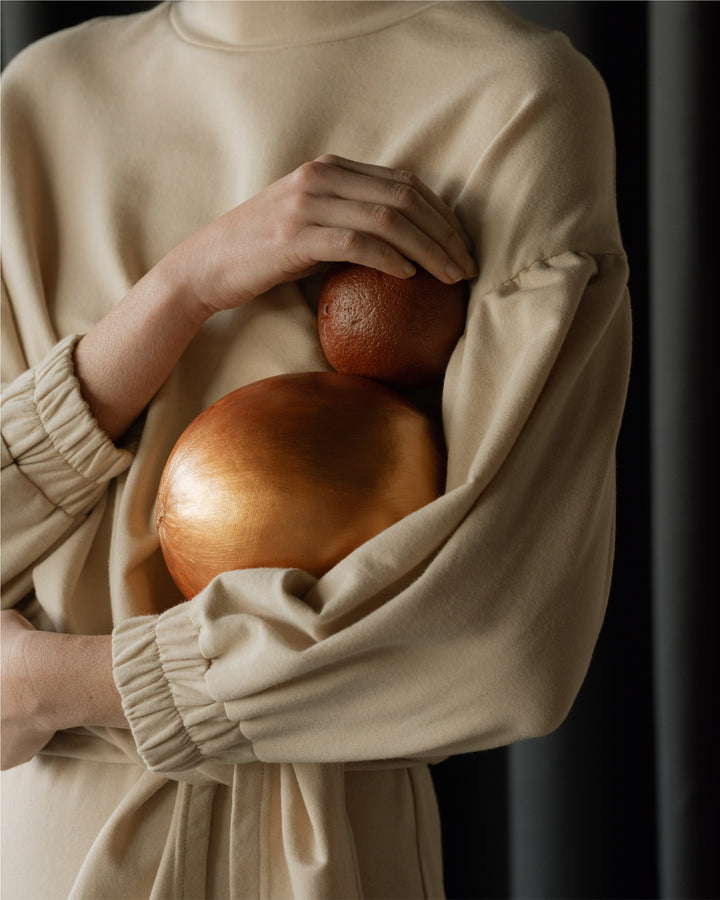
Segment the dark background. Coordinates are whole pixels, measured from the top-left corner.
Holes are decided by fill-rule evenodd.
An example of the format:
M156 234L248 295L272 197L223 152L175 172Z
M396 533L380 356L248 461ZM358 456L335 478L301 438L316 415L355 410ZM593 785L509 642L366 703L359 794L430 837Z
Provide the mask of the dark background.
M718 4L709 2L507 2L512 10L547 27L563 30L603 75L612 99L616 132L618 207L630 264L634 322L634 359L627 407L618 450L618 530L615 572L607 618L588 676L569 718L553 735L505 749L456 757L433 770L443 817L447 891L450 898L720 898L720 793L715 735L718 712L718 532L717 341L716 336L718 212ZM153 2L25 2L2 0L2 63L41 35L97 15L123 14L153 7Z

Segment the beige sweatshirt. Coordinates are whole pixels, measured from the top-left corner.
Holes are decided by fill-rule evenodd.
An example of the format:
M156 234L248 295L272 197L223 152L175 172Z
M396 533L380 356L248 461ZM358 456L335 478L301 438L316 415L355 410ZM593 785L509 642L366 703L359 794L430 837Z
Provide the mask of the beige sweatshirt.
M270 3L161 4L144 14L92 22L45 39L24 51L6 70L3 91L3 604L18 606L38 627L80 633L113 633L115 674L133 732L83 728L58 734L39 758L3 776L3 898L438 897L443 893L437 815L427 760L542 735L563 720L584 678L604 614L611 573L614 537L614 453L628 379L630 336L626 265L615 212L613 139L608 99L599 75L565 38L520 20L497 3L296 3L280 17ZM182 603L163 562L154 525L155 494L166 457L183 428L208 404L245 383L282 372L328 369L318 342L312 283L286 285L208 321L121 448L100 432L79 393L72 367L72 346L156 261L186 236L307 160L326 152L414 171L454 207L475 241L481 273L472 286L467 325L446 372L441 408L449 455L446 494L363 545L319 580L297 570L259 569L223 574L191 602Z

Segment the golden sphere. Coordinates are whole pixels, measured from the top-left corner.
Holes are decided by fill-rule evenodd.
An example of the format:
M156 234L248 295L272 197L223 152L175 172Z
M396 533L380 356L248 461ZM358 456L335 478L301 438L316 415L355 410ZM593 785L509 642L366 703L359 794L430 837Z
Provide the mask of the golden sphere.
M363 377L324 372L278 375L248 385L230 393L201 413L180 436L163 470L157 501L157 525L162 551L171 574L184 596L191 599L220 572L251 567L297 567L319 577L355 548L405 516L436 498L443 488L446 455L436 426L410 403L389 388Z

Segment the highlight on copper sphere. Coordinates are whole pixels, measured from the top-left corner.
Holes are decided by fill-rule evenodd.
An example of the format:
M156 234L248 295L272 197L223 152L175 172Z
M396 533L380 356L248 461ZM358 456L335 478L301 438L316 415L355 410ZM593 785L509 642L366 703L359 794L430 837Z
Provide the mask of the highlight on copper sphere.
M405 516L436 498L443 490L446 458L441 435L432 421L394 391L369 379L325 371L273 376L233 391L202 412L180 436L164 468L158 493L156 522L163 555L174 581L187 599L192 598L220 572L251 567L297 567L319 577L355 548Z

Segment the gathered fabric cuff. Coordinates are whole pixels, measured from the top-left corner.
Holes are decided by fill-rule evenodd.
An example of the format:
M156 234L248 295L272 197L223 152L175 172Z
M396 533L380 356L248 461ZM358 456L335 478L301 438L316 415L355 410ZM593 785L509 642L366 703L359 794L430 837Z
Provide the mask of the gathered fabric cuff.
M200 766L208 759L216 763L256 761L250 744L236 723L229 720L223 704L214 700L208 692L205 677L211 663L200 653L197 629L192 622L187 604L183 603L158 616L145 616L130 619L116 626L113 635L114 676L139 753L150 770L164 773L181 772Z
M71 335L59 342L43 362L25 372L3 391L3 435L9 454L27 479L55 506L72 516L85 513L95 502L107 482L128 468L134 456L130 450L117 447L99 426L82 395L74 370L73 352L81 335Z

